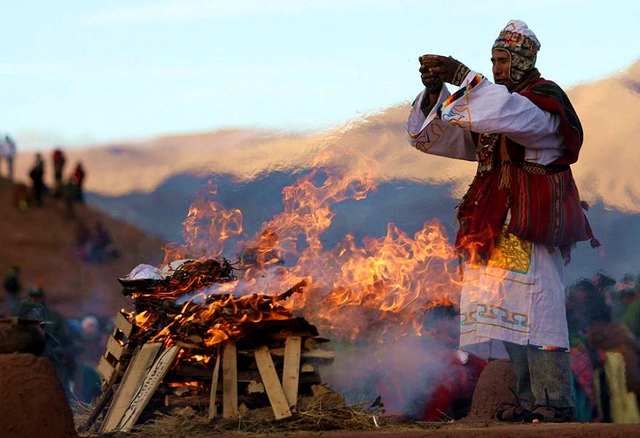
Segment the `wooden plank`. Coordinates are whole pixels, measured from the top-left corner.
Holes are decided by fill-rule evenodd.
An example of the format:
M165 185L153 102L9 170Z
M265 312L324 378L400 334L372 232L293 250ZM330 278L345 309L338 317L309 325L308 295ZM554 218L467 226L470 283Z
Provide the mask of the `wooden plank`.
M121 374L121 368L124 364L121 362L118 367L117 371L113 373L111 377L108 381L104 382L102 394L101 395L96 402L87 420L78 429L79 432L84 432L88 431L108 404L110 403L115 391L119 385L115 383L119 378Z
M120 360L121 357L125 349L125 345L122 344L115 339L114 336L110 336L107 341L106 347L106 351L112 354L116 360Z
M218 352L212 376L211 388L209 404L208 419L210 420L214 418L217 414L217 410L216 397L218 385L219 376L220 360L220 348L218 348ZM236 377L237 380L237 374Z
M335 352L330 350L313 349L315 350L305 351L301 352L301 358L325 360L330 361L335 360ZM271 354L275 356L285 356L285 348L277 348L271 350Z
M238 414L238 395L237 372L237 355L235 343L228 343L224 345L222 357L223 365L223 418L235 418Z
M132 332L134 327L122 313L123 312L118 312L116 316L114 326L123 333L125 337L129 338Z
M210 402L210 397L206 395L184 396L166 395L165 398L164 405L167 407L184 407L189 406L194 407L202 407L207 406Z
M115 368L104 356L102 356L95 370L100 374L104 382L110 380Z
M315 346L316 343L314 338L312 337L306 337L303 342L303 346L305 350L312 350Z
M302 364L300 372L303 373L315 373L316 371L316 370L315 366L309 363L305 363L303 364Z
M294 407L297 402L300 371L301 349L301 344L302 338L299 336L291 336L286 339L285 346L283 372L282 384L284 393L289 407Z
M128 432L132 429L138 419L162 380L168 371L177 355L180 350L179 346L174 346L161 352L149 370L146 376L132 398L130 403L123 414L115 430L117 431Z
M273 411L275 418L280 419L287 418L292 416L287 400L275 369L275 367L267 346L262 346L254 350L255 359Z
M138 389L141 385L163 343L148 343L143 345L136 355L134 356L123 377L109 409L105 417L101 430L104 433L114 431L132 400Z

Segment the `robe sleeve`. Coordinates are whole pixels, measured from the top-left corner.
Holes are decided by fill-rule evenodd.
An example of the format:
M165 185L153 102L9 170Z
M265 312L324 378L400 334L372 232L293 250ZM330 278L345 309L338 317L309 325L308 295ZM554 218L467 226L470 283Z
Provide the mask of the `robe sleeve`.
M447 157L472 161L476 161L475 143L470 132L445 122L437 116L437 108L451 95L444 85L436 103L426 118L421 109L422 100L430 97L425 89L418 95L412 107L407 124L408 139L412 146L425 153Z
M457 92L447 98L436 110L442 120L453 126L459 127L466 131L472 131L478 133L504 133L512 140L528 149L543 150L547 149L554 150L553 155L558 155L563 147L563 138L560 132L560 121L559 117L541 109L526 97L516 93L510 93L505 86L494 84L475 72L470 71Z

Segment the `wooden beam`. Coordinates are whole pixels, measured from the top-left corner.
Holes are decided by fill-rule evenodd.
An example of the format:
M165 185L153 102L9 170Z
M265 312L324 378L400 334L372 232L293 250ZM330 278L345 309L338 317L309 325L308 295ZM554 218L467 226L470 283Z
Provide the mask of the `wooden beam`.
M287 400L275 369L275 367L267 346L262 346L254 350L255 359L272 408L275 418L280 419L287 418L292 416Z
M308 337L304 339L303 346L305 350L312 350L315 346L316 343L314 338L312 337Z
M210 395L208 416L209 420L213 419L217 414L217 410L216 397L218 385L219 376L220 360L220 354L221 350L219 347L214 368L212 375L211 390Z
M156 390L161 381L167 373L174 361L180 349L177 345L161 352L149 370L146 376L132 398L131 402L124 412L120 421L115 429L116 431L129 432L133 427Z
M104 356L101 356L98 364L96 370L100 375L105 382L110 380L115 368Z
M223 418L235 418L238 414L238 394L237 371L237 356L235 343L226 343L223 348L222 358L223 364Z
M134 396L141 385L162 345L161 343L148 343L143 345L127 368L116 393L113 401L105 417L101 430L102 433L110 432L115 430L127 409L131 403Z
M121 367L125 365L121 362L119 365L118 370L114 371L109 381L104 382L102 394L97 400L88 418L78 429L78 431L83 433L89 430L94 423L105 408L110 402L113 397L114 393L119 385L115 383L118 379L121 373Z
M110 353L116 360L120 360L121 357L125 349L125 345L121 343L112 335L108 338L106 346L106 351Z
M308 351L304 351L300 354L302 358L311 359L315 359L322 360L331 361L335 359L335 352L329 350L315 349ZM276 348L271 350L270 350L272 355L277 356L285 356L285 348Z
M297 402L300 371L301 349L301 342L302 338L299 336L291 336L286 339L285 346L282 384L286 399L290 408L295 407Z
M164 405L167 407L183 407L188 406L195 407L202 407L207 406L210 402L209 396L205 395L185 396L166 395Z
M303 364L302 364L300 372L303 373L312 373L316 372L316 369L314 365L309 363L305 363Z
M134 327L122 313L123 312L118 312L116 316L114 326L123 333L125 337L129 338L132 332Z

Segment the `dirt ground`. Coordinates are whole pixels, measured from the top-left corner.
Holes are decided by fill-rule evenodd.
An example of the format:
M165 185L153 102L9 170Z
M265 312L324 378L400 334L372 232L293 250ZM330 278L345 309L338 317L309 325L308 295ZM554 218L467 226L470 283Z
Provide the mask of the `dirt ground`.
M491 423L468 424L452 423L423 423L424 430L399 431L356 431L334 432L302 432L294 433L261 435L253 434L245 436L274 438L289 437L295 438L300 437L344 438L350 437L359 438L380 438L391 437L398 438L443 437L452 438L463 437L486 438L505 438L509 437L528 438L541 438L545 437L562 438L578 437L583 438L621 438L640 437L640 425L590 424L577 423L555 424L513 424ZM201 435L196 438L237 438L240 434L216 434L214 435Z

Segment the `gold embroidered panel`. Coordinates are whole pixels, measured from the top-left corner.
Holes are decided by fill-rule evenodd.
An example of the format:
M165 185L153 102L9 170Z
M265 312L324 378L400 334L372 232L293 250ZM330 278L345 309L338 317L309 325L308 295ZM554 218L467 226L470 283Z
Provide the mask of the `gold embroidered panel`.
M531 261L531 257L532 243L521 239L510 233L502 232L498 238L497 244L492 254L488 263L490 266L525 274L529 272Z

